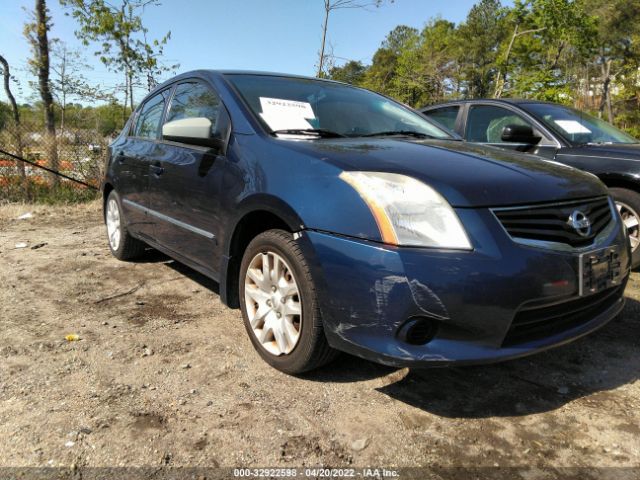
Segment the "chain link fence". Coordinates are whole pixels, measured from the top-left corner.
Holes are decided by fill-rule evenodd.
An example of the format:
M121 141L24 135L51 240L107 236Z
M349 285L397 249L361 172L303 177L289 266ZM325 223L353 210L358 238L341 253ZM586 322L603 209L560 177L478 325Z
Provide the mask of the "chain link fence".
M0 202L35 202L42 203L77 202L90 200L98 196L97 190L103 171L108 145L111 139L92 129L67 129L57 131L54 137L43 131L30 128L26 125L5 125L0 131Z

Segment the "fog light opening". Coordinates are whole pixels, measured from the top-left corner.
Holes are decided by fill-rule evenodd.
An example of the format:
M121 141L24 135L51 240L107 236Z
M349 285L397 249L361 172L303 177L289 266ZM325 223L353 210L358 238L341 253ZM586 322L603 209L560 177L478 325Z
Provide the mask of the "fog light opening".
M407 320L398 331L398 338L404 342L413 345L425 345L433 339L437 331L437 324L435 320L427 317L412 317Z

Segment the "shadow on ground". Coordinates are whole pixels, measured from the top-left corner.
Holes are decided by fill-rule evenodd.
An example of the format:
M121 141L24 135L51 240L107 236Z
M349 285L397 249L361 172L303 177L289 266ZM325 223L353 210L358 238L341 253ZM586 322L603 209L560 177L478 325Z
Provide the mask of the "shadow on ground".
M493 365L423 369L410 369L401 380L377 389L381 393L432 414L450 418L479 418L526 415L554 410L578 398L617 388L640 379L640 303L628 297L623 316L609 323L599 330L570 344L526 358ZM349 382L366 380L387 375L397 370L347 355L341 355L337 360L324 368L306 375L305 379L316 381Z
M376 389L387 396L433 414L450 418L478 418L526 415L554 410L578 398L613 389L640 379L640 302L627 297L623 316L609 323L599 330L570 344L526 358L493 365L423 369L410 369L399 381ZM398 370L342 353L334 362L320 369L301 376L303 380L321 382L355 382L384 377ZM188 267L158 252L149 252L145 262L163 262L170 268L215 293L219 293L218 283Z

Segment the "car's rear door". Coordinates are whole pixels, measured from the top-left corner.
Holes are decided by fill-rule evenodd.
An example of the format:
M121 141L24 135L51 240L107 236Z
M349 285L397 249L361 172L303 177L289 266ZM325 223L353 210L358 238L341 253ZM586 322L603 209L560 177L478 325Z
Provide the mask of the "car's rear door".
M138 110L128 136L120 143L114 146L114 170L117 176L116 188L120 196L125 217L131 230L140 237L153 238L154 229L153 225L154 219L148 215L147 210L150 204L149 195L149 171L150 159L154 154L160 134L161 123L169 92L165 90L147 99Z
M466 141L484 144L512 150L534 154L553 159L559 147L558 142L548 135L545 129L534 120L523 113L513 108L501 105L477 103L468 104L466 113L463 137ZM534 145L525 143L505 141L501 139L503 128L509 125L515 125L530 126L533 130L535 135L542 139Z
M155 234L157 241L167 248L212 271L217 264L216 233L220 225L220 192L226 160L224 150L172 141L163 140L151 163L150 190L151 208L156 218ZM177 120L202 117L210 120L214 132L224 124L229 125L229 117L216 92L201 80L188 80L176 84L166 115L165 123Z

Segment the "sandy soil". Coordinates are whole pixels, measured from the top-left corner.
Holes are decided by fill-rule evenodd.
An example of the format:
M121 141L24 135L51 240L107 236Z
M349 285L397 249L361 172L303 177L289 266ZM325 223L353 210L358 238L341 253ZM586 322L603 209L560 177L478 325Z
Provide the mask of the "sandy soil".
M154 251L141 263L123 263L110 256L97 202L79 207L40 207L17 205L0 207L0 466L309 466L439 466L640 467L640 275L633 273L627 292L625 316L586 338L544 354L495 366L425 370L391 369L345 355L323 369L299 379L279 373L260 360L246 336L239 311L227 309L219 301L217 284ZM65 341L66 334L78 334L80 341ZM24 212L34 212L31 219L17 220ZM15 248L19 242L27 242L27 248Z

